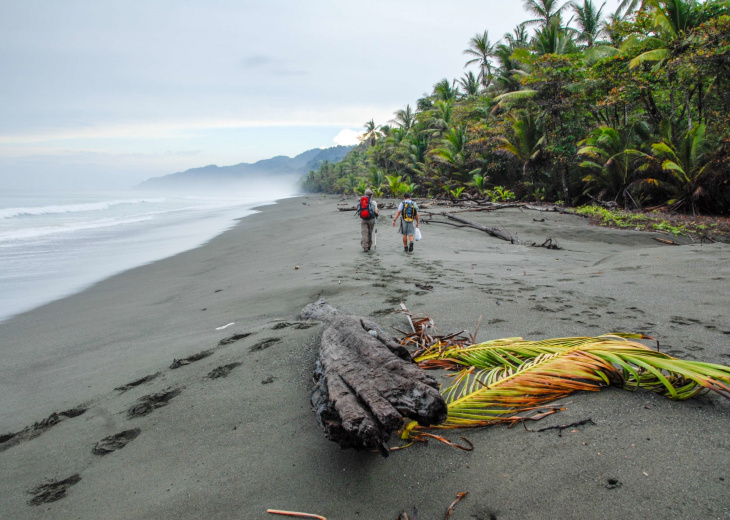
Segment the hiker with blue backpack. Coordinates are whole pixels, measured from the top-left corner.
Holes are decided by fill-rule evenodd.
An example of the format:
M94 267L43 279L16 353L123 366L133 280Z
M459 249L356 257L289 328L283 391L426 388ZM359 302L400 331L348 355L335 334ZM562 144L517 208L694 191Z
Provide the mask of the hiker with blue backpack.
M361 197L357 214L361 220L361 245L365 253L369 251L373 245L373 231L377 222L377 217L379 213L376 201L372 200L373 192L371 189L367 189L363 197Z
M407 192L404 195L404 200L400 202L397 212L391 226L395 227L398 217L401 216L400 228L399 232L403 237L404 252L413 252L414 240L419 223L418 208L415 202L411 200L411 194Z

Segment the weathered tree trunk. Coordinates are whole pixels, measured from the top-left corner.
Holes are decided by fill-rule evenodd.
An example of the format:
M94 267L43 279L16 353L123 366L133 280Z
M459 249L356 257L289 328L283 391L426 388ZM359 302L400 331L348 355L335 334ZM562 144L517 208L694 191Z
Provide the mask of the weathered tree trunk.
M404 418L410 418L425 426L437 424L446 420L447 407L438 390L438 383L429 375L413 363L407 350L392 339L374 322L366 318L342 314L321 299L302 310L301 318L325 322L325 329L322 335L318 361L314 376L316 384L311 399L318 420L327 438L339 444L344 449L369 450L378 449L383 456L388 456L387 442L391 434L403 426Z

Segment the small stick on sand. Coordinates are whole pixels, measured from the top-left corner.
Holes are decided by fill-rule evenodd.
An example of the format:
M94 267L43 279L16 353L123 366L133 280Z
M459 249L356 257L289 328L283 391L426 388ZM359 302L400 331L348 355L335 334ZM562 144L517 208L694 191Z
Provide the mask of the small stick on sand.
M450 517L456 504L461 500L467 495L468 495L468 492L464 492L460 493L457 493L457 497L452 503L448 509L445 516L445 520L449 520Z
M279 510L267 509L267 513L274 514L304 518L311 518L321 520L328 520L323 516L312 514L297 512L285 511Z

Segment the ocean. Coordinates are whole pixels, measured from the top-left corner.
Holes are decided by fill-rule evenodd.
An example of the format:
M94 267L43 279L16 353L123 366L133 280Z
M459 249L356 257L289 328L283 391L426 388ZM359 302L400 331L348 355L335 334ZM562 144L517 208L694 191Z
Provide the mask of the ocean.
M254 213L253 207L264 205L292 194L240 195L173 195L147 194L135 192L74 193L0 193L0 321L22 312L77 292L111 275L197 247L234 225L235 220Z

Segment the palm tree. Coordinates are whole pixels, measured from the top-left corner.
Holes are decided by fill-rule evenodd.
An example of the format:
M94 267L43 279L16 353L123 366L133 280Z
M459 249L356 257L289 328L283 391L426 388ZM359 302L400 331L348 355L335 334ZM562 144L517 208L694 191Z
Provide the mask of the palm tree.
M562 12L569 4L559 5L561 0L523 0L523 6L526 11L536 18L522 22L522 26L539 25L546 26L554 19L559 18Z
M440 81L434 85L434 95L438 100L446 102L457 99L458 91L449 81L445 78Z
M709 165L704 159L704 153L707 147L706 129L705 125L701 124L686 132L677 145L673 143L671 132L671 126L665 122L662 125L662 141L652 145L652 151L655 158L661 161L661 169L669 175L667 186L673 198L669 202L671 208L675 210L689 211L696 215L699 210L701 200L711 197L706 185L711 175Z
M375 142L379 134L378 129L379 131L379 126L375 125L374 120L370 120L364 124L365 132L361 139L364 141L369 141L371 147L375 147Z
M575 21L578 27L578 34L577 41L586 44L587 47L592 47L596 42L604 31L605 23L602 17L602 13L605 6L605 2L597 10L592 0L584 0L582 7L577 2L571 3L575 16Z
M643 40L644 45L654 47L630 61L630 67L634 68L645 62L657 62L654 70L659 70L669 57L672 44L677 40L685 35L687 31L695 27L699 21L699 3L695 0L645 0L641 7L650 10L651 17L655 27L656 35Z
M517 48L526 47L529 41L529 35L527 29L524 25L520 24L514 29L512 33L507 33L504 37L507 42L507 45L513 50Z
M407 131L412 127L415 121L415 115L412 111L410 105L407 105L405 109L398 110L394 113L395 117L393 121L402 128Z
M617 17L622 19L633 13L639 5L643 3L643 0L621 0L621 1L615 13ZM622 15L618 14L623 11Z
M527 175L528 167L538 158L545 140L536 118L532 112L526 110L512 111L507 115L507 120L511 122L513 130L511 138L503 137L495 139L499 145L496 152L511 156L519 160L522 164L523 176L523 180L527 180Z
M440 100L435 102L429 126L437 136L441 136L450 126L453 112L452 103L449 101L442 101Z
M616 199L625 193L632 183L635 175L638 170L635 166L635 158L646 155L634 148L638 143L636 128L642 128L635 125L622 132L607 126L602 126L592 131L588 138L578 143L581 147L578 151L578 155L586 158L579 164L583 167L594 171L583 179L589 186L598 188L602 195L606 193Z
M459 125L451 129L445 134L440 146L432 150L431 154L439 161L451 168L461 181L471 177L480 170L478 169L468 171L469 158L467 154L466 146L468 142L468 135L463 126Z
M467 97L473 96L477 96L479 92L479 83L478 79L474 75L472 71L470 71L465 74L463 78L457 80L462 90Z
M560 19L554 17L545 25L538 30L533 38L533 45L538 55L555 54L567 54L573 51L574 45L572 38L572 33L565 29L562 25Z
M488 31L484 31L481 35L477 33L469 42L469 47L462 53L472 58L466 62L465 67L475 63L479 65L480 71L478 76L485 90L491 84L492 78L492 66L490 60L494 55L495 45L489 40Z

